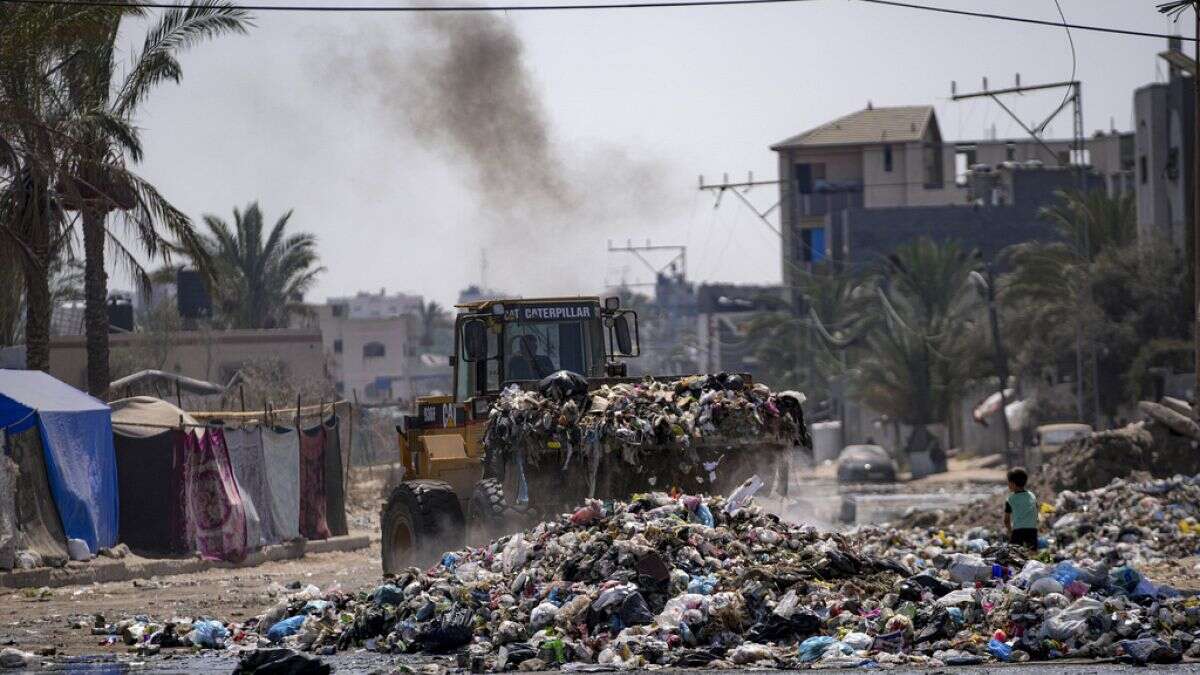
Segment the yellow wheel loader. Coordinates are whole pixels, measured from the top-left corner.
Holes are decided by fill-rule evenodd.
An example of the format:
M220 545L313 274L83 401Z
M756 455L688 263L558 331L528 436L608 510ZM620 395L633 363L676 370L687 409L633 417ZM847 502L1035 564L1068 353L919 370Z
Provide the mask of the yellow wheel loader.
M563 461L563 449L553 442L515 466L508 456L488 451L484 439L491 410L506 388L534 389L544 379L563 370L583 376L592 391L606 384L644 382L647 377L629 378L624 360L640 355L637 313L619 307L619 298L577 297L563 298L492 300L460 305L455 324L455 352L450 359L454 374L454 395L417 398L413 413L405 416L398 430L403 479L393 490L381 513L383 567L385 574L435 562L442 552L459 549L472 533L475 544L574 507L587 498L626 499L634 493L675 488L690 492L725 492L755 473L770 479L768 489L786 490L787 469L794 445L779 438L749 439L739 447L727 439L709 447L699 444L685 464L674 453L645 453L646 463L632 466L622 461L608 461L589 474ZM797 399L795 405L800 437L810 446ZM682 375L649 378L674 381Z

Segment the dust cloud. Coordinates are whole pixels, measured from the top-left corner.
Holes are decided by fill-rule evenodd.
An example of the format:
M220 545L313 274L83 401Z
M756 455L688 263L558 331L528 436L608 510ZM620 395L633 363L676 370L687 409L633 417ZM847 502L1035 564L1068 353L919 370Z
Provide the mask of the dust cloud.
M510 19L495 13L427 13L412 17L397 39L378 30L363 30L319 46L329 80L345 95L366 101L377 119L380 132L401 145L413 141L448 166L456 182L467 191L477 213L473 221L456 225L456 236L489 250L490 286L520 294L594 293L602 289L605 238L623 238L630 224L642 225L662 218L672 205L659 160L636 157L628 149L601 144L579 149L556 141L552 124L524 54L524 46ZM416 164L405 171L422 171L429 167Z

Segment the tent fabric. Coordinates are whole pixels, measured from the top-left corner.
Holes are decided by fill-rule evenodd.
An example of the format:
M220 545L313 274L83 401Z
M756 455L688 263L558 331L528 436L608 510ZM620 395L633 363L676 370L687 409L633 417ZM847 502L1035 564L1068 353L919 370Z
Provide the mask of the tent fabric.
M330 535L326 514L327 509L326 498L325 470L326 432L325 425L322 423L311 429L304 430L300 438L300 534L310 540L328 539Z
M116 462L113 446L110 408L102 402L40 371L0 370L0 425L15 433L23 430L34 412L42 440L48 480L66 536L83 540L92 552L116 544L119 516Z
M344 536L348 534L345 504L344 468L340 440L340 418L334 414L325 423L325 477L326 515L329 532L333 536Z
M188 514L188 478L187 469L189 453L188 439L198 439L197 434L177 430L171 432L173 441L172 464L169 479L171 500L169 513L170 535L168 542L169 549L176 553L189 553L194 551L195 530Z
M199 438L192 434L186 434L184 440L187 451L187 481L186 485L188 517L194 532L196 549L203 559L241 561L246 555L246 524L244 511L221 429L211 429Z
M300 507L300 465L298 432L294 429L275 428L262 430L262 436L265 460L268 468L267 480L271 498L271 515L277 535L281 541L288 541L299 537Z
M255 426L242 429L225 429L224 434L230 460L246 513L247 523L247 545L254 548L278 542L272 517L269 487L267 483L267 470L262 446L261 427Z
M150 436L128 436L120 432L114 434L121 505L118 539L135 550L155 552L170 552L173 533L172 517L174 497L172 476L174 471L176 432L168 430L158 430L157 434Z
M148 395L115 400L110 405L113 431L128 437L150 437L159 435L166 429L178 427L181 420L188 425L196 425L197 421L187 413L169 402Z
M8 450L19 471L16 487L16 504L17 522L20 533L18 548L31 550L37 553L48 566L57 567L65 565L68 559L66 540L47 478L44 453L40 434L36 426L29 426L23 432L7 434Z
M15 493L18 471L18 467L12 460L0 453L0 570L9 569L13 567L17 550L17 526ZM4 433L0 430L0 446L2 446Z

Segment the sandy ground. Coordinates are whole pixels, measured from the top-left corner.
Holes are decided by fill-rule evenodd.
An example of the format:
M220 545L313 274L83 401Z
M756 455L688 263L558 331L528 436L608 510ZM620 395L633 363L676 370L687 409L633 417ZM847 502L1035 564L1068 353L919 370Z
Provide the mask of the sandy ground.
M34 652L50 648L61 654L127 654L129 650L124 644L107 644L104 637L90 634L94 616L99 613L110 623L139 614L146 614L158 621L179 617L210 617L239 622L261 613L277 600L271 591L272 583L283 587L298 581L302 585L314 584L323 589L338 585L350 591L373 584L380 576L378 544L359 551L313 555L300 559L268 563L255 568L217 569L198 574L46 590L25 589L0 596L0 644ZM78 621L84 628L72 628Z

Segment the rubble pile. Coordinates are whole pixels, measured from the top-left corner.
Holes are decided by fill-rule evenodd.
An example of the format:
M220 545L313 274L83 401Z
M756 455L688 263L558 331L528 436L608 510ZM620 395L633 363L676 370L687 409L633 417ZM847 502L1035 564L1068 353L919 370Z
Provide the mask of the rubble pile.
M390 654L443 654L471 672L548 669L591 671L648 667L779 668L910 665L935 667L997 661L1117 657L1137 662L1171 662L1200 653L1200 600L1144 579L1133 566L1108 564L1118 558L1086 545L1091 530L1106 533L1130 516L1104 506L1094 521L1080 522L1073 540L1058 552L1061 561L1026 559L1022 551L978 537L914 530L864 530L845 536L782 521L749 503L760 481L751 479L727 498L653 494L638 495L629 503L590 501L575 511L483 547L448 553L429 570L411 569L357 595L311 587L284 598L266 613L241 625L202 621L191 623L188 642L234 649L271 645L324 655L358 648ZM1192 507L1177 511L1175 501L1196 503L1199 477L1108 487L1109 494L1067 494L1059 502L1058 517L1112 500L1116 509L1138 509L1136 518L1161 519L1183 533L1181 522L1196 523Z
M589 393L586 379L564 370L542 380L537 391L525 391L514 385L505 390L492 408L482 444L492 456L522 453L535 462L545 452L562 450L566 457L564 467L577 457L595 467L602 453L614 453L630 465L637 465L643 452L678 452L681 459L698 462L694 446L716 443L725 446L745 445L768 437L787 441L789 445L811 446L801 407L806 397L795 391L773 392L763 384L746 385L740 376L725 374L694 376L671 381L652 380L604 385Z

